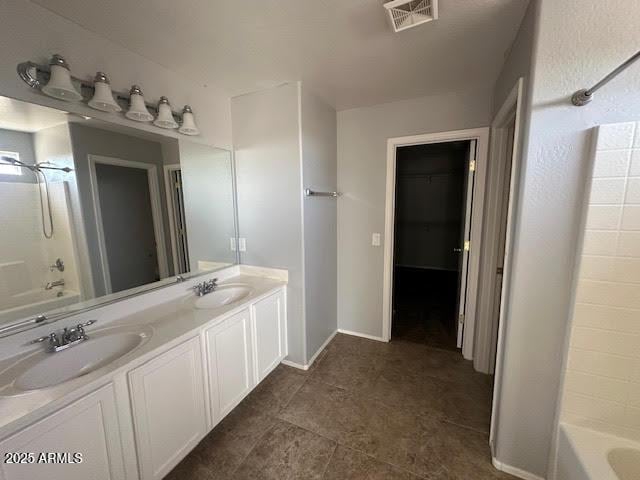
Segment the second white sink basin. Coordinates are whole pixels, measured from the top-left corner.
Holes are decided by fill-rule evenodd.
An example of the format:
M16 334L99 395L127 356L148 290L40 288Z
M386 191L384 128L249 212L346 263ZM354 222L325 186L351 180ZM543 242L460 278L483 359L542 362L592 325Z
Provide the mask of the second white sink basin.
M28 356L3 373L2 376L14 376L13 390L22 391L36 390L54 386L87 374L105 366L132 351L150 338L152 331L148 326L138 330L121 331L117 329L106 329L94 332L88 331L89 339L79 344L62 351L53 353L42 351L36 352Z
M254 291L249 285L229 285L227 286L221 286L212 292L196 299L194 305L198 309L209 309L216 308L238 302L249 296Z

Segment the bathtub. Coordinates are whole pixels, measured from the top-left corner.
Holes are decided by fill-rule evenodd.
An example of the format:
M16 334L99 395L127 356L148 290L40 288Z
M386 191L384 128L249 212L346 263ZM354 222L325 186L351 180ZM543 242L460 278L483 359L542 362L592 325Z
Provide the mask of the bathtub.
M22 319L34 316L46 312L50 312L76 303L80 301L80 296L78 292L71 290L62 290L62 296L57 296L59 291L57 289L49 290L42 290L34 290L20 295L19 301L22 305L12 306L6 309L0 310L0 323Z
M556 468L556 480L640 480L640 442L638 442L609 434L570 424L561 423L560 428L558 446L558 458Z

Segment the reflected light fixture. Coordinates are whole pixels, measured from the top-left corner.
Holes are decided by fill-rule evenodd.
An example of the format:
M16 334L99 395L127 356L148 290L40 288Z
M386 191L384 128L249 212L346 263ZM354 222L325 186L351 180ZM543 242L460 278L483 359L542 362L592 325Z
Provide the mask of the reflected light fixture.
M141 122L148 122L154 119L153 115L148 110L145 104L143 93L138 85L132 85L130 92L130 105L128 110L125 115L129 119Z
M97 110L112 113L120 112L122 109L118 104L113 97L109 80L106 74L102 72L97 72L94 79L94 94L92 98L88 103L88 106Z
M48 83L42 87L42 92L47 95L54 98L65 101L77 101L82 99L82 95L76 90L72 83L69 66L65 60L61 55L54 54L49 62L50 68L50 77Z
M162 96L159 101L157 108L158 113L156 118L153 124L161 128L169 129L173 129L178 128L178 124L173 117L171 107L168 98L164 96Z
M195 122L195 121L192 109L189 105L185 105L183 109L182 124L179 129L179 132L185 135L195 136L199 134L199 130Z

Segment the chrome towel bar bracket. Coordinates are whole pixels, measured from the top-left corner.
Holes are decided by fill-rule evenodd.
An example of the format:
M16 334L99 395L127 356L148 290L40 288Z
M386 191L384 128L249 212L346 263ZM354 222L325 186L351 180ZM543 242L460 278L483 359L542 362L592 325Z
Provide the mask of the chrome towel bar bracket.
M306 196L333 197L338 197L342 194L341 193L334 191L333 192L315 191L307 187L304 191L304 195Z

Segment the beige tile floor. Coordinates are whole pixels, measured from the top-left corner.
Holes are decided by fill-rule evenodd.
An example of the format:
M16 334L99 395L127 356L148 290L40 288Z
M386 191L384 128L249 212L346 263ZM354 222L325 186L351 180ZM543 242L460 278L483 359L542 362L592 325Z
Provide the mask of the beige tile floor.
M305 372L281 365L273 372L191 452L166 478L172 480L262 479L275 480L313 479L334 480L393 480L397 479L462 480L513 479L491 467L488 441L490 414L491 378L474 371L470 362L464 361L459 353L396 340L388 344L338 334L309 371Z

